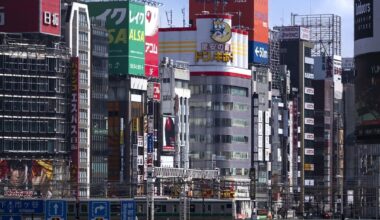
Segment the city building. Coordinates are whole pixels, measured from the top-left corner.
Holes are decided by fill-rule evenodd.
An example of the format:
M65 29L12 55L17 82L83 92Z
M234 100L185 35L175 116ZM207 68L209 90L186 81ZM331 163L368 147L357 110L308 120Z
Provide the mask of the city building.
M90 146L91 136L91 110L91 44L91 25L89 17L88 8L86 4L75 2L69 4L65 3L62 7L62 35L66 44L70 49L73 65L72 69L76 68L79 73L74 73L71 80L72 84L71 111L72 123L70 132L71 138L71 149L73 149L71 173L75 182L71 183L77 188L76 196L83 197L90 197L90 160L91 150Z
M58 198L70 196L70 188L66 185L70 181L69 168L71 151L67 134L69 127L68 121L69 117L68 107L69 103L70 70L70 58L69 49L60 43L61 26L59 22L60 16L60 0L52 0L46 5L47 0L36 0L32 1L22 0L17 2L5 0L0 3L1 7L0 18L0 39L1 43L0 48L0 181L0 197L25 198Z
M299 153L299 161L298 159L299 173L297 183L299 187L295 188L295 199L299 206L299 211L302 215L305 211L309 211L305 207L306 203L313 203L315 198L314 194L316 183L320 179L316 177L314 166L315 161L314 154L306 154L310 151L314 151L314 143L315 139L314 132L314 103L313 99L314 95L314 89L311 81L314 79L313 69L314 61L311 56L311 52L313 45L309 40L308 34L309 30L298 26L283 26L273 28L280 31L280 36L281 40L280 45L280 63L287 66L290 71L290 78L291 88L297 90L297 98L296 103L300 114L298 123L299 135L298 139Z
M248 32L232 28L231 14L204 14L197 17L195 26L182 28L160 28L160 58L169 57L174 60L181 60L189 63L191 98L189 103L190 107L190 134L189 138L190 144L189 154L190 158L190 167L197 169L220 169L222 190L228 191L228 196L241 197L249 198L249 172L251 165L251 122L245 119L251 118L251 72L248 68ZM241 201L241 207L250 206L250 201ZM230 31L222 32L219 28L221 26ZM240 182L247 185L236 185ZM249 216L251 213L243 213Z
M355 0L354 3L354 41L355 79L355 94L356 116L356 148L358 148L357 160L354 161L358 164L358 176L357 180L358 186L354 192L358 197L354 198L354 204L358 204L358 216L365 218L379 218L379 208L380 198L373 195L379 195L380 176L379 167L379 159L380 137L379 133L380 121L379 96L380 50L380 22L380 1L363 1Z
M163 135L162 136L162 147L159 152L160 158L160 166L163 167L189 168L188 153L189 155L189 125L194 121L188 117L190 112L189 103L191 95L189 84L190 76L189 67L187 63L171 60L167 57L162 60L160 68L161 88L161 114L163 115L162 128ZM174 134L171 130L171 125L174 130ZM170 139L170 138L174 137L174 142ZM170 146L173 142L175 146Z
M90 161L91 165L91 174L90 172L91 184L90 193L91 197L98 196L106 196L107 191L105 187L107 187L108 171L108 135L107 124L108 112L107 108L108 94L108 32L105 26L105 21L101 20L91 19L91 66L92 64L91 73L91 133L91 157ZM82 79L84 84L86 79Z
M70 149L68 147L69 142L67 137L68 127L68 108L69 99L68 94L70 62L69 51L66 47L41 45L36 42L18 39L13 39L5 34L1 36L3 43L0 47L0 131L0 165L2 170L11 170L21 169L25 176L13 177L11 173L2 172L0 178L0 196L29 198L34 197L63 197L68 196L67 182L69 181L69 172L68 165ZM45 181L33 186L34 181L43 176ZM31 169L40 171L40 173L24 172ZM21 178L17 182L15 178Z

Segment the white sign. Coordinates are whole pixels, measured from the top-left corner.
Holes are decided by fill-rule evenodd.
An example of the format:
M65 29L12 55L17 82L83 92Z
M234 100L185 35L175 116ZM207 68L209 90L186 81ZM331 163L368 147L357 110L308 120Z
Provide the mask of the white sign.
M311 37L309 36L311 36L310 31L310 29L304 27L300 27L300 39L303 40L310 41Z
M305 93L310 95L314 95L314 88L305 87Z
M314 140L314 134L312 133L305 133L305 140Z
M258 110L258 122L261 123L263 122L263 115L261 110Z
M310 110L314 110L314 103L311 103L305 102L305 109Z
M258 123L258 135L263 135L263 124L262 123Z
M310 73L306 73L305 71L305 78L312 79L314 79L314 74Z
M314 125L314 118L305 118L305 124L312 125Z
M255 50L255 54L256 56L261 58L268 59L268 52L265 48L257 46L256 46Z
M44 14L44 19L43 17L44 24L48 25L57 26L59 25L59 15L58 13L54 13L47 11L45 11Z
M305 155L309 155L313 156L314 154L314 149L310 148L305 148Z

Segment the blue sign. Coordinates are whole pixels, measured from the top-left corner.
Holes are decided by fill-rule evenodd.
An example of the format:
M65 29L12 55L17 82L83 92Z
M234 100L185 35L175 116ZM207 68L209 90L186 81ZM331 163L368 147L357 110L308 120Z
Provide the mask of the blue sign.
M153 134L151 133L149 133L147 139L147 152L149 153L153 153Z
M22 217L19 215L14 216L16 215L11 215L9 216L1 216L0 220L22 220Z
M135 220L136 218L136 202L133 200L129 200L131 201L121 201L121 216L122 216L121 220Z
M22 205L22 207L18 209L20 213L25 213L32 214L43 213L44 211L44 201L42 200L20 200Z
M89 204L89 210L88 214L89 220L96 220L96 218L103 218L103 220L110 220L110 203L107 201L90 201Z
M0 200L0 213L7 213L5 214L14 213L19 213L19 208L23 207L20 200Z
M268 64L269 60L269 48L268 44L266 44L254 41L249 41L249 62L252 63L264 64Z
M67 202L62 200L47 200L46 203L46 220L50 220L53 218L57 218L57 217L63 220L67 219Z

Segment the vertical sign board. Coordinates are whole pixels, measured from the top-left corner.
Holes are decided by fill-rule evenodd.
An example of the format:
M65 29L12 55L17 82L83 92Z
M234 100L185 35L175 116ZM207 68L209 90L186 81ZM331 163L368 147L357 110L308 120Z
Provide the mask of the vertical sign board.
M46 209L45 214L45 220L51 220L55 219L66 220L67 218L67 202L63 200L46 200L46 206L45 204Z
M135 220L136 218L136 202L132 200L130 201L121 201L121 220Z
M355 27L354 36L355 40L360 40L358 39L373 37L373 28L374 30L373 15L374 15L373 8L374 1L372 0L355 0L355 5L354 9L355 19L354 18Z
M109 201L90 201L89 204L88 219L91 220L96 220L100 219L105 220L110 220L110 205Z
M159 78L158 66L159 58L158 54L159 38L158 30L159 26L159 8L147 5L145 7L145 76L148 77Z
M106 20L106 26L109 36L109 73L112 75L124 75L129 74L141 76L144 76L145 66L145 54L144 56L145 48L145 6L137 3L122 1L117 2L114 1L110 2L88 2L90 17L102 20Z
M175 128L175 118L170 116L163 116L163 136L162 134L163 139L162 144L163 142L162 151L169 152L174 152L175 150L176 139Z
M70 178L73 183L78 183L79 179L78 177L79 173L78 168L79 170L79 100L79 57L72 57L71 60L71 98L70 102L71 104L70 113L71 117L70 124L71 122L70 131L71 160L70 169ZM73 191L72 195L78 196L78 187Z
M145 6L134 2L129 2L129 20L128 33L129 37L128 54L129 58L128 59L128 73L132 75L143 76L145 75L145 16Z

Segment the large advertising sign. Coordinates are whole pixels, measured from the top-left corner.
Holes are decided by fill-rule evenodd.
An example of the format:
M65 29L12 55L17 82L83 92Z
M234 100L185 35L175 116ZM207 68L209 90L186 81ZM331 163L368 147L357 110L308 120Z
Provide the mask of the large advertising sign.
M32 33L42 33L51 35L60 36L61 34L60 15L60 7L61 3L60 0L2 0L0 3L0 32L4 32L17 33L21 32Z
M111 2L92 2L88 3L90 15L90 17L102 20L106 20L106 28L108 29L109 37L109 73L112 75L124 75L129 74L133 75L144 76L145 68L145 6L137 3L121 1L117 2L113 1Z
M159 24L159 11L157 7L150 6L146 5L145 8L145 76L148 77L159 78L158 68L159 56L158 57L159 36L158 32Z
M52 196L52 190L51 181L53 177L53 162L50 160L0 160L0 196L9 197L15 197L30 198L34 197L45 198Z
M373 15L374 17L373 8L373 0L355 0L354 12L355 16L354 22L356 23L354 25L355 29L354 34L355 40L360 40L358 39L373 37Z
M258 42L250 41L249 44L249 62L254 63L268 64L269 62L269 48L268 44L266 44Z
M355 83L355 100L357 112L358 120L358 125L380 125L380 96L377 94L380 94L380 53L370 53L372 54L362 55L355 58L355 65L357 72Z
M77 183L79 179L78 178L79 172L78 174L79 164L79 100L79 57L72 57L71 60L71 98L70 102L71 104L70 113L71 117L70 136L71 156L70 173L70 179L73 183ZM78 193L77 191L74 193Z
M167 116L163 116L163 138L163 142L162 151L165 152L174 152L175 150L176 137L175 132L175 118L173 117Z

